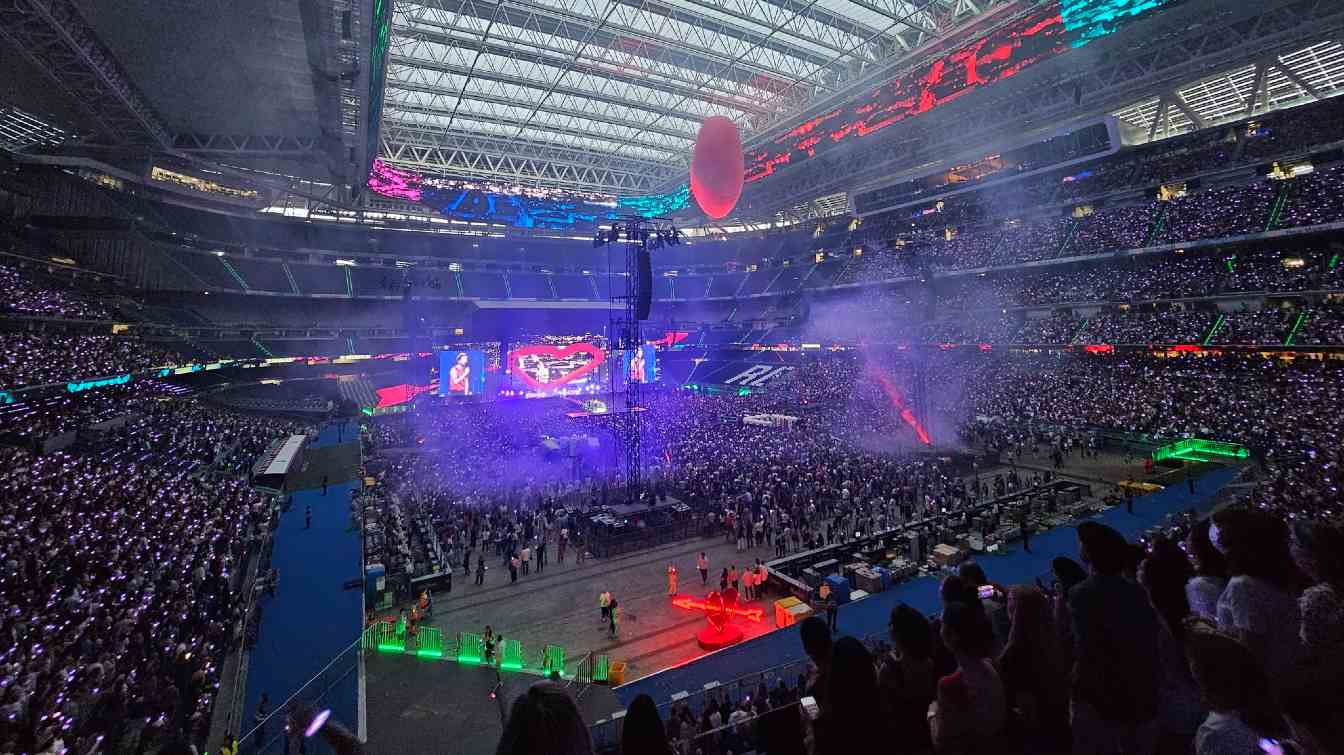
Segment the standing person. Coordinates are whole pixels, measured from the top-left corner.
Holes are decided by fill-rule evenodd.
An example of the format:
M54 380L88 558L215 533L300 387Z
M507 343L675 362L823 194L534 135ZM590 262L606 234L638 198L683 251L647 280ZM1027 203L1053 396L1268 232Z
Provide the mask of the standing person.
M838 607L829 583L823 582L819 589L818 593L826 613L826 623L828 631L835 634L838 630L837 622L838 620Z
M261 750L266 743L265 738L265 728L267 719L271 716L271 712L268 694L263 691L260 696L258 704L254 714L254 722L255 732L254 741L256 744L256 750Z
M619 611L619 602L612 596L608 612L609 620L609 629L612 637L616 637L618 633Z
M621 724L620 747L620 755L673 755L665 726L658 713L656 705L648 694L640 694L631 703Z
M697 560L697 567L702 577L702 587L707 586L707 582L709 566L705 552L701 552Z
M743 588L743 593L744 599L749 601L753 599L753 590L754 586L753 575L753 571L749 569L744 569L741 576Z
M1301 617L1300 637L1305 652L1315 659L1344 659L1344 530L1339 525L1316 521L1299 520L1293 525L1290 548L1293 559L1303 573L1313 584L1302 593L1298 600Z
M1196 755L1220 755L1224 753L1259 752L1262 738L1276 739L1287 735L1286 727L1272 696L1271 685L1260 664L1251 651L1231 636L1194 624L1185 633L1185 646L1191 672L1210 711L1195 736Z
M1025 506L1018 511L1018 520L1023 540L1023 548L1025 553L1031 553L1030 543L1031 529L1031 525L1028 512Z
M814 723L816 755L849 755L873 750L873 743L880 743L884 747L891 742L889 722L882 718L873 658L861 642L853 637L841 637L833 646L826 696L826 705Z
M512 704L507 721L495 751L496 755L592 755L593 748L588 727L581 716L572 696L562 687L550 681L540 681L535 683L524 693L517 696Z
M1049 751L1066 751L1068 747L1068 671L1064 656L1051 622L1051 610L1045 595L1034 586L1018 585L1009 589L1006 598L1006 611L1010 624L1007 641L995 664L1004 684L1010 708L1018 711L1018 723L1031 744L1046 744Z
M726 567L721 570L720 585L720 592L726 591L729 584L729 571Z
M539 575L543 571L546 561L546 542L543 538L537 545L537 571Z
M558 542L557 562L562 564L565 562L565 558L569 537L569 531L567 527L562 527L559 533Z
M892 743L897 753L912 753L927 750L931 744L926 718L928 708L935 698L937 680L933 668L933 633L928 619L905 603L901 603L891 610L889 628L893 649L882 660L878 676L879 698L883 706L882 715L890 724L892 730L900 734L900 738Z
M1185 586L1185 592L1190 611L1204 618L1216 622L1218 600L1228 583L1226 559L1211 543L1209 538L1211 519L1203 519L1196 523L1187 536L1185 552L1189 554L1194 570L1194 575L1190 577Z
M522 573L525 575L529 574L532 556L532 552L530 546L526 545L522 549L520 558L522 566Z
M514 554L509 561L510 581L511 584L516 584L520 567L520 560L518 556Z
M475 576L475 585L480 586L483 584L484 575L486 567L483 553L478 555Z
M1074 751L1103 754L1145 755L1154 752L1158 734L1159 655L1158 619L1144 589L1122 575L1128 559L1129 545L1118 531L1096 522L1085 522L1076 527L1081 556L1091 575L1068 592L1068 607L1071 618L1075 657L1072 675L1071 702Z
M601 622L604 625L609 622L609 613L612 598L610 592L604 591L599 594L598 602L600 610Z
M677 578L677 570L674 564L669 564L667 569L668 589L668 596L674 596L678 593Z
M936 700L930 706L928 714L932 742L939 752L978 753L991 750L1004 731L1008 712L1006 692L1002 681L988 656L994 642L990 624L980 605L954 601L946 606L942 614L942 640L956 660L957 670L938 681Z
M1269 679L1279 679L1289 674L1301 656L1298 596L1305 583L1291 556L1288 529L1283 519L1260 509L1224 509L1213 516L1210 541L1226 557L1230 576L1227 587L1219 598L1216 611L1218 627L1243 643L1262 662Z
M737 567L734 563L730 568L728 574L728 580L731 587L735 590L739 590L739 572Z

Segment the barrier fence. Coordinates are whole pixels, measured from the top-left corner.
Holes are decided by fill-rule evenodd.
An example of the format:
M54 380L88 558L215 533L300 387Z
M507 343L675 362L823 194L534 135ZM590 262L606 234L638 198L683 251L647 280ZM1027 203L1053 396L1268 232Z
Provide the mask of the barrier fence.
M245 727L231 750L241 755L282 755L282 753L299 752L302 745L309 755L326 755L329 751L324 743L309 739L301 745L293 740L302 738L302 732L287 732L286 726L291 712L297 709L319 710L330 708L337 719L342 719L346 725L353 726L358 703L358 672L360 660L371 634L367 630L360 638L338 654L322 669L286 699L275 706L271 713L260 721L253 721L250 728Z

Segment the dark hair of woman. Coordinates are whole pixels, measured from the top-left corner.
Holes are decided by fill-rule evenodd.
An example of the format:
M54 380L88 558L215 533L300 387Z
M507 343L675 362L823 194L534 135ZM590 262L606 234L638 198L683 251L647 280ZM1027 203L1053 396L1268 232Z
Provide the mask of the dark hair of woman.
M622 722L621 741L621 754L626 755L671 755L671 750L667 738L665 728L659 716L656 705L649 694L640 694L632 701Z
M900 603L891 610L889 627L891 637L903 655L925 660L930 659L934 651L933 633L930 623L921 613L904 603Z
M572 698L559 686L551 682L543 681L534 684L515 699L496 750L496 755L592 755L593 750L588 728L584 723Z
M1289 545L1289 533L1286 523L1279 517L1257 509L1223 509L1213 516L1218 532L1218 547L1226 557L1230 576L1244 575L1263 579L1285 591L1295 592L1306 582L1292 558Z
M847 636L835 641L827 686L825 707L818 722L817 743L817 755L846 755L859 751L874 740L873 724L881 721L875 667L872 656L859 640Z
M1152 551L1144 561L1140 570L1140 582L1147 592L1154 607L1174 637L1179 640L1184 637L1184 621L1191 611L1186 591L1186 584L1193 574L1193 570L1186 556L1174 542L1160 536L1153 543Z
M1203 519L1196 523L1187 537L1187 546L1189 550L1189 554L1194 561L1194 568L1198 575L1225 579L1228 577L1226 559L1212 544L1209 535L1211 519Z
M1185 633L1185 647L1192 674L1206 702L1212 710L1236 715L1244 723L1264 736L1280 736L1285 732L1286 726L1271 692L1271 686L1261 664L1254 654L1236 639L1226 634L1195 625Z
M942 633L950 649L954 652L977 658L988 658L993 649L993 634L991 625L980 604L956 601L945 605L942 620L943 624Z

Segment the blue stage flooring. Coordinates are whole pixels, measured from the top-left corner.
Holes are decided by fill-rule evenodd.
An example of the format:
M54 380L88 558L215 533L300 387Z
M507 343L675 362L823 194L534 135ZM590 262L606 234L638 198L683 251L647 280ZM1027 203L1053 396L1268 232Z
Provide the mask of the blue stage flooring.
M624 706L643 692L661 704L677 691L697 692L709 681L724 682L804 658L797 629L775 631L691 663L626 684L614 690ZM1215 493L1232 479L1237 470L1224 468L1206 474L1198 480L1196 495L1191 496L1183 483L1135 500L1133 516L1120 505L1092 518L1113 527L1131 540L1169 514L1195 509L1203 512L1213 505ZM841 607L838 614L838 633L862 638L886 630L891 609L902 601L930 616L940 610L937 576L905 581L899 586ZM1049 573L1052 559L1062 555L1078 560L1078 548L1074 527L1062 527L1032 536L1032 553L1023 552L1018 542L1004 554L977 556L991 581L1007 585L1033 582L1034 578Z
M250 655L242 732L250 731L261 692L267 693L273 710L359 638L362 627L362 594L359 589L345 590L342 583L360 576L361 547L358 532L350 529L349 504L353 481L330 484L325 497L320 487L294 492L289 510L281 513L271 561L280 574L276 594L263 599L258 641ZM321 707L331 707L334 716L353 728L357 722L358 672L344 677L328 694ZM329 425L314 446L337 444L337 430ZM312 528L304 529L305 508L312 505ZM310 688L300 697L311 700L320 691ZM266 727L271 737L277 730L277 720ZM347 428L345 440L349 443L353 433ZM349 669L350 662L336 665Z

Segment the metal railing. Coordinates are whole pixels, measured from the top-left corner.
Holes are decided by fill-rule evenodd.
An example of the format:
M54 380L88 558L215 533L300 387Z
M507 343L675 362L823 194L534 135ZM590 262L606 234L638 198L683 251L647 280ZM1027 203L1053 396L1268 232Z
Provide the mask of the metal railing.
M335 687L353 674L358 674L364 639L362 636L339 653L319 671L273 709L264 719L256 722L237 738L237 751L241 755L279 754L285 752L298 752L300 748L285 740L289 738L286 726L290 712L298 705L303 704L318 709L329 707L326 703L329 695ZM354 721L345 721L346 725L354 725Z

